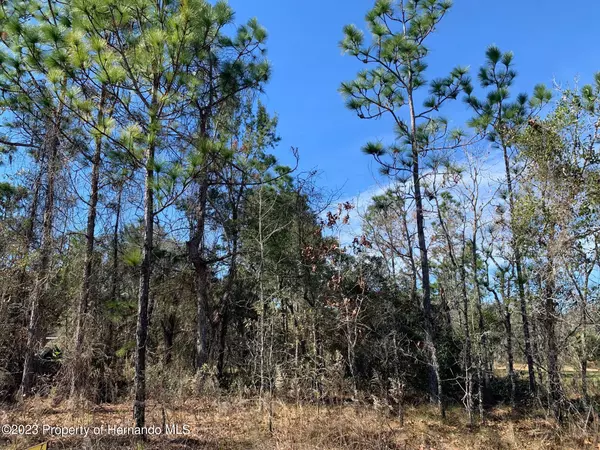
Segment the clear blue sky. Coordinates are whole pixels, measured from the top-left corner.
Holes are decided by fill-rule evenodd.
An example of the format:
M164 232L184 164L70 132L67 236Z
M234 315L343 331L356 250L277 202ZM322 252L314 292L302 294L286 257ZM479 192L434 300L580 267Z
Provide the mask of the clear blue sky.
M301 170L318 169L321 173L319 184L328 189L342 189L342 197L353 196L375 184L376 165L359 150L365 142L378 137L389 140L392 130L387 122L361 120L345 108L337 89L341 81L352 79L362 65L351 57L342 55L338 45L344 24L353 23L365 30L364 15L374 2L370 0L229 0L236 13L236 23L240 24L255 16L269 31L268 54L273 66L273 78L266 90L265 102L270 111L279 115L282 143L275 153L284 162L289 162L288 150L291 145L300 149ZM430 41L429 78L443 76L455 65L470 65L473 77L483 61L486 47L494 42L503 50L513 50L519 75L517 85L519 91L531 92L534 85L541 82L551 84L553 79L572 84L575 77L580 76L581 83L589 82L593 73L600 70L600 29L597 22L600 17L600 0L584 0L568 2L555 0L455 0L454 8L441 24L437 33ZM457 125L462 124L468 115L461 101L441 111Z

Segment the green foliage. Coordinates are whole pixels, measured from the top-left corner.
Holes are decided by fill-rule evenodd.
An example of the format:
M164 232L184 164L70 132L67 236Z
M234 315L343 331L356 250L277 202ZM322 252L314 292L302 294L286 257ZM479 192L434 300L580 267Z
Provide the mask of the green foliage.
M466 89L465 101L476 115L468 122L470 126L480 133L484 134L491 142L510 147L528 120L535 116L551 99L551 93L545 85L540 84L535 86L533 95L530 100L527 94L518 94L515 100L510 100L511 94L510 89L517 74L514 68L512 52L502 52L497 46L490 46L486 52L486 62L480 69L478 73L478 79L482 88L486 88L488 91L484 99L477 98L473 93L472 88Z
M0 182L0 212L6 216L10 212L23 206L23 202L27 197L29 193L28 193L27 189L21 186L15 186L12 184L5 182Z
M122 358L126 357L128 353L132 351L135 347L135 341L128 341L125 345L121 347L115 352L115 356L119 358Z
M122 383L127 396L128 364L133 351L141 271L149 267L150 324L147 359L166 381L172 367L191 374L197 338L199 306L206 309L209 362L198 368L199 375L219 376L224 389L231 380L245 391L264 393L274 383L277 394L323 400L337 393L393 393L398 403L406 385L418 401L428 387L423 264L425 254L432 274L431 321L447 397L462 402L467 376L489 349L495 361L506 357L506 342L511 336L517 360L523 340L514 322L512 332L502 329L518 316L516 267L512 236L522 254L527 309L535 326L546 327L554 316L560 342L580 348L580 359L596 359L598 339L586 317L597 314L598 223L600 212L600 73L582 89L564 90L548 116L538 117L552 98L546 85L535 86L531 95L512 93L516 75L513 54L490 46L477 76L482 92L479 97L464 66L437 77L428 76L429 39L452 6L443 0L377 0L365 16L366 28L345 25L340 49L358 60L363 69L339 87L347 107L363 119L391 118L396 138L389 145L375 139L362 147L393 181L362 210L355 212L349 201L331 209L327 197L306 174L296 175L270 152L279 145L278 120L259 99L272 71L266 55L267 32L255 18L237 27L233 10L225 1L183 0L71 0L64 2L2 2L0 9L0 94L2 155L25 161L24 170L0 183L0 271L3 276L0 332L0 373L21 374L29 300L45 282L38 335L57 330L67 342L78 319L88 321L83 354L107 379L95 382L97 391ZM505 204L513 193L492 177L477 180L478 156L460 162L455 152L469 136L439 114L444 105L464 94L474 117L468 124L505 151L514 180L514 208ZM549 328L536 335L536 363L544 369L547 358L543 353ZM85 257L90 259L89 292L81 288ZM90 233L81 220L96 213L99 224ZM85 315L76 308L84 291L91 297ZM98 178L97 205L91 208L93 170ZM490 385L508 398L509 384L495 381ZM555 310L539 312L549 299L556 302ZM465 367L467 350L472 352L472 367ZM548 295L549 281L556 281L556 289ZM47 188L52 174L56 193ZM153 243L142 248L146 235ZM141 222L145 212L152 222Z
M436 114L447 101L456 99L461 92L470 89L470 80L468 76L468 68L456 67L446 77L435 78L428 82L425 77L427 67L426 58L428 51L426 44L427 39L451 7L451 2L441 1L410 1L399 4L386 0L376 2L366 16L367 25L371 35L369 41L355 25L344 26L344 37L340 45L343 52L355 57L370 68L359 71L356 78L352 81L342 83L339 90L346 102L346 106L363 119L373 119L390 115L394 121L397 141L408 146L410 151L430 150L449 138L455 145L463 138L462 132L448 130L447 121ZM396 175L402 164L399 153L404 150L396 144L387 148L380 144L368 144L363 150L381 162L385 171ZM429 95L424 99L421 111L415 104L416 92L428 86ZM403 119L405 109L414 120L414 124ZM382 162L387 154L392 162Z

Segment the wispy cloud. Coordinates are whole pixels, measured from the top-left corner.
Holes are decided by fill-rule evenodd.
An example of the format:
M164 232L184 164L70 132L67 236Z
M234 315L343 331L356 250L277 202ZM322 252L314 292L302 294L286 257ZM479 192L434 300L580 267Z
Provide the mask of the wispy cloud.
M478 149L469 155L461 152L456 154L456 163L460 166L466 167L467 171L463 174L462 189L469 189L473 186L468 169L469 163L478 166L479 186L479 205L488 204L496 195L500 187L504 184L505 170L503 156L498 150L489 147L484 149ZM363 216L372 201L373 197L381 195L393 187L395 181L384 179L373 184L366 189L354 195L350 195L341 199L340 203L350 202L355 208L349 212L349 223L341 228L339 236L342 244L346 245L352 242L355 237L362 235Z

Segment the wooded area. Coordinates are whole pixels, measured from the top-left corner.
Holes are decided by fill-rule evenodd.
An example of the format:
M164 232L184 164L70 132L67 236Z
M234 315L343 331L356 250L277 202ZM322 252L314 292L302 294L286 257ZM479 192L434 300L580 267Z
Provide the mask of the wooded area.
M350 82L340 75L341 101L361 119L389 119L396 137L391 146L376 140L363 148L385 176L385 188L361 206L320 188L316 174L280 164L273 154L280 140L276 114L260 103L270 78L266 31L256 19L235 27L233 10L225 3L200 0L86 0L17 1L0 1L0 370L0 400L7 409L46 399L76 408L128 403L130 426L160 425L147 419L147 405L188 398L225 397L253 399L272 433L279 404L350 405L381 412L403 428L408 409L433 403L441 418L458 407L467 430L485 428L501 406L515 413L541 412L558 430L575 429L587 436L597 429L600 387L599 281L600 265L600 72L591 86L532 86L529 94L514 92L515 60L512 53L490 45L479 68L456 67L448 75L428 70L428 41L451 8L449 0L377 0L367 13L365 25L344 27L340 48L361 69ZM442 110L450 102L462 102L472 119L455 130ZM295 161L311 149L287 149Z

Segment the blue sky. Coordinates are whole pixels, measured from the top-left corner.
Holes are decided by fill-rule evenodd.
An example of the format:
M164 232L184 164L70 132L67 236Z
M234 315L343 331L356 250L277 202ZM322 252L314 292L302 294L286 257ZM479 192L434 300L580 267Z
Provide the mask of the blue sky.
M255 16L269 32L268 55L273 67L273 77L266 90L265 102L270 111L279 115L282 141L275 153L284 162L290 162L289 146L299 147L302 170L318 169L321 173L319 184L329 190L341 189L341 197L350 197L373 188L377 166L359 150L365 142L379 138L389 140L392 132L389 122L361 120L345 108L337 89L341 81L351 80L362 65L351 57L342 55L338 45L344 24L353 23L364 29L364 15L374 2L370 0L306 0L300 1L278 0L229 0L236 13L236 23L240 24ZM527 0L455 0L455 5L430 41L429 78L443 76L455 65L470 66L473 76L483 62L485 49L493 42L503 50L513 50L518 73L517 90L530 92L535 84L542 82L552 85L552 80L570 84L579 75L581 83L589 82L593 73L600 70L600 32L597 27L597 20L600 15L600 0L584 0L576 2ZM468 116L465 106L458 101L441 111L456 125L461 125Z

